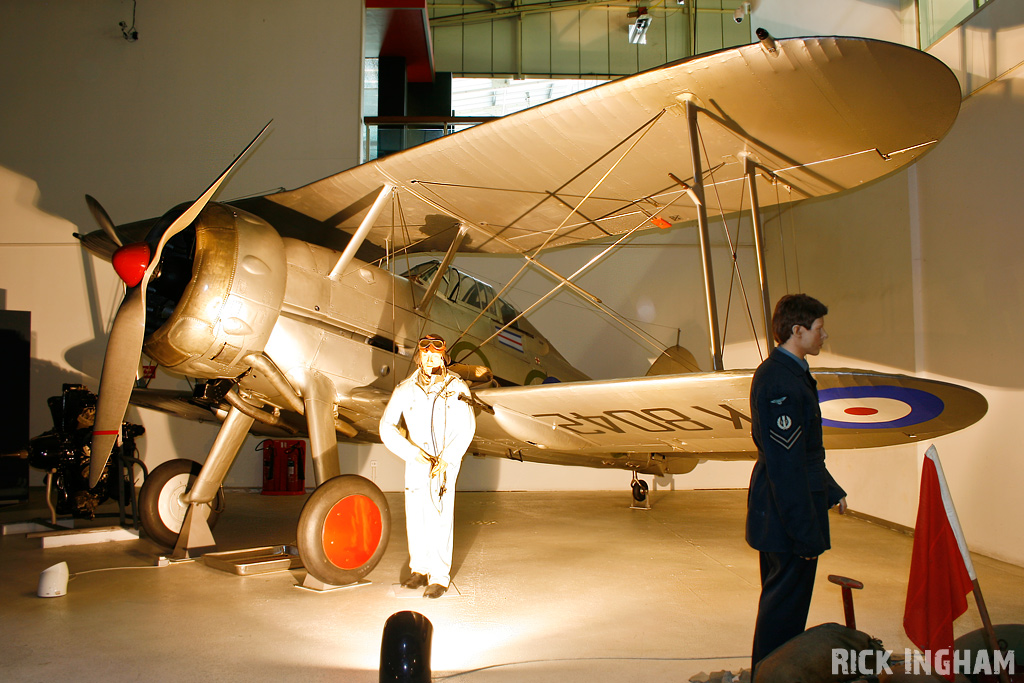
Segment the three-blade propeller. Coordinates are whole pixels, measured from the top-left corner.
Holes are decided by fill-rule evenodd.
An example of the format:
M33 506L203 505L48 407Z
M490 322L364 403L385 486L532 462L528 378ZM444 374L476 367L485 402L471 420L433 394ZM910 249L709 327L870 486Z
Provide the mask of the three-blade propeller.
M270 126L270 121L246 147L213 184L167 227L150 254L150 245L146 243L124 245L107 213L96 200L87 195L86 199L90 210L100 226L120 247L111 260L129 289L115 316L107 345L101 374L90 460L90 488L96 486L118 437L134 384L145 338L146 290L159 263L164 248L171 239L184 230L196 219L230 173Z

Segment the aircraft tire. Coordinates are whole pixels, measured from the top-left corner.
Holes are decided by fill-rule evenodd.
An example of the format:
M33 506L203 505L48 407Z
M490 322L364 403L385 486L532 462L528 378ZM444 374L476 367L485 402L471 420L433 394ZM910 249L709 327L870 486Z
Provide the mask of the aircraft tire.
M199 463L186 459L174 459L161 464L148 474L141 488L139 496L139 515L144 531L155 542L167 548L174 548L188 507L181 502L181 497L190 490L201 468ZM208 525L212 529L224 507L224 491L219 490L207 520Z
M638 479L631 484L633 500L637 503L643 503L648 497L649 486L645 480L641 479Z
M357 582L378 564L388 545L391 522L390 511L384 494L372 481L357 475L341 475L325 482L312 493L302 509L298 525L297 544L304 566L312 576L327 584L339 586Z

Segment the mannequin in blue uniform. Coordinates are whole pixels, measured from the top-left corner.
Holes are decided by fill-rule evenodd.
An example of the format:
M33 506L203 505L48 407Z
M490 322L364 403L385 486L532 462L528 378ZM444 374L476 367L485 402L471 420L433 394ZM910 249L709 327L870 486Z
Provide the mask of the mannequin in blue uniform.
M751 385L752 436L759 452L749 485L745 540L760 553L761 591L753 641L752 666L756 674L756 666L768 653L805 630L819 555L830 548L828 509L836 505L840 513L846 512L846 494L827 471L816 383L811 375L805 356L818 354L828 336L823 327L827 306L805 294L783 296L776 305L771 324L778 346L756 370Z

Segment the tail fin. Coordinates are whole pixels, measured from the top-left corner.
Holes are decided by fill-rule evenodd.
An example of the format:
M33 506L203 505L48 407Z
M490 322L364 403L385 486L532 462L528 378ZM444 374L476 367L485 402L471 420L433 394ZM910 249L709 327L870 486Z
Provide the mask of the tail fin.
M645 375L650 376L677 374L697 372L701 371L693 354L688 350L681 346L676 345L665 350L655 361Z

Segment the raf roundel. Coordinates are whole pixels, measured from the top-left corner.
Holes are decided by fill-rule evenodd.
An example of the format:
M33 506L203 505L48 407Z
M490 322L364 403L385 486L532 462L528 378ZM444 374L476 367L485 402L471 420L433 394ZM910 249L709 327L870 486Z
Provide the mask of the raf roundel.
M945 404L936 396L923 390L897 386L861 386L819 389L819 400L823 426L851 429L875 429L900 428L917 425L933 419L942 413Z

